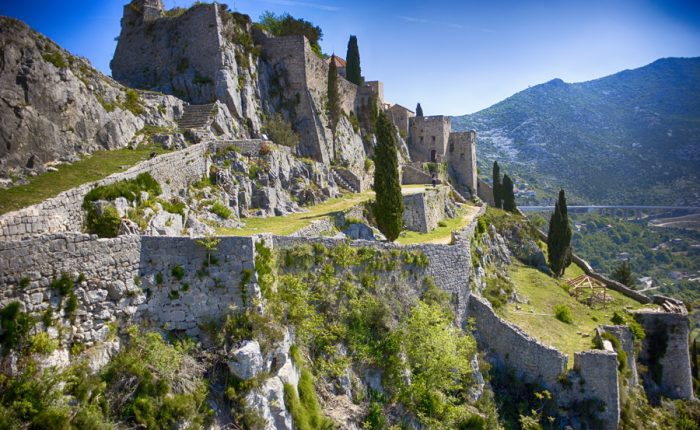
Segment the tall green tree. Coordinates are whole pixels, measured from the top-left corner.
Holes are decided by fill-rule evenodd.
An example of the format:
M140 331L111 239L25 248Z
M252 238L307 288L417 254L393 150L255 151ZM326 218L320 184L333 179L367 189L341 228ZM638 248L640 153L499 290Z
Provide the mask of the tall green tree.
M340 97L339 95L337 67L332 56L331 59L328 74L327 99L327 104L326 108L331 129L334 135L334 142L335 140L335 134L341 114Z
M554 211L550 219L547 241L548 251L548 261L550 268L556 277L561 277L566 269L571 263L571 241L572 233L568 218L568 211L564 189L559 191L559 198L555 205Z
M632 275L631 266L628 261L623 261L615 270L612 276L613 279L629 287L631 287L635 284Z
M393 126L383 111L378 113L376 124L376 130L377 144L375 150L375 165L374 188L376 195L374 207L374 213L378 228L385 235L389 241L394 241L399 235L403 226L403 200L401 192L397 147L395 138L396 134Z
M515 213L517 209L514 192L514 185L511 179L508 175L504 175L503 180L501 187L500 193L503 201L502 200L503 209L507 211Z
M418 103L416 107L416 116L419 117L424 117L423 110L420 103Z
M348 43L346 59L346 76L349 81L354 83L357 85L362 85L362 81L359 50L356 36L351 35Z
M494 160L492 173L493 187L493 194L495 206L497 208L503 208L503 201L501 191L501 181L500 168L496 160L495 162Z

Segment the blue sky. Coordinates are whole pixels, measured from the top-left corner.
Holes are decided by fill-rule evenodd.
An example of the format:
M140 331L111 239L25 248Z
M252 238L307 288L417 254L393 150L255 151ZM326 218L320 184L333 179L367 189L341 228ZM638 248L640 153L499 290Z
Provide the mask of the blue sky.
M576 82L598 78L624 69L640 67L662 57L685 57L700 56L700 2L673 0L658 1L636 0L563 0L559 1L505 0L456 1L438 0L421 1L259 0L230 0L227 4L233 9L257 19L263 11L284 12L309 20L322 27L324 34L321 44L324 52L345 55L348 36L354 34L358 36L363 74L367 79L385 81L385 99L412 108L420 101L426 114L465 114L483 109L525 88L556 78ZM122 7L128 0L74 1L0 0L0 14L20 18L73 53L89 58L98 69L109 74L109 64L119 32ZM191 5L191 0L165 0L166 8Z

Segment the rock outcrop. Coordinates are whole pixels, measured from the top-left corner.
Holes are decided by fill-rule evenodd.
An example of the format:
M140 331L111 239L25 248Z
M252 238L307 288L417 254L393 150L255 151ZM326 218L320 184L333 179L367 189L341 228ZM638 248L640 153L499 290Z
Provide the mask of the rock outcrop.
M46 163L56 161L73 162L82 154L101 149L125 148L145 125L173 127L175 119L181 114L183 102L175 97L150 93L140 93L129 89L96 71L86 59L75 57L44 36L32 30L22 22L11 18L0 17L0 45L2 49L0 56L0 178L8 178L11 171L14 177L20 177L27 173L44 171Z

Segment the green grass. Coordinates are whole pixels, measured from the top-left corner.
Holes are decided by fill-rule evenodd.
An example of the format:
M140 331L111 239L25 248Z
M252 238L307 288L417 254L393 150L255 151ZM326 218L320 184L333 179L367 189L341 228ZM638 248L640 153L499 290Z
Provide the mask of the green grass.
M478 207L474 206L463 206L459 211L457 216L453 218L444 220L444 225L438 227L427 233L422 233L411 231L403 231L396 242L404 245L422 243L439 243L446 244L451 241L452 232L466 227L473 219L474 214L478 211Z
M17 186L6 189L0 189L0 215L39 203L60 193L83 184L103 179L111 174L122 171L142 161L147 160L152 152L160 154L167 152L158 146L145 146L133 150L123 149L108 151L97 151L72 164L59 165L57 172L48 172L29 179L29 184Z
M615 311L622 312L626 309L637 309L645 306L614 291L608 290L607 294L614 300L604 308L602 304L596 304L593 308L579 302L560 286L566 281L559 281L529 267L519 264L513 264L510 269L510 276L515 286L518 296L530 302L526 304L517 304L521 309L516 309L516 303L509 303L499 311L502 316L545 344L555 347L569 356L569 366L573 367L573 353L591 349L592 336L596 327L605 324L612 324L611 319ZM568 324L555 318L555 308L562 305L568 306L571 310L572 323ZM576 274L580 269L571 267L566 273ZM583 337L586 333L591 337Z
M356 194L345 194L340 197L331 199L319 204L307 208L307 212L296 213L288 215L263 218L249 218L245 219L245 225L241 228L221 228L217 230L217 234L221 235L242 236L246 236L263 233L270 233L278 235L289 235L308 225L313 221L322 219L330 216L335 213L344 211L373 198L374 192L367 192Z

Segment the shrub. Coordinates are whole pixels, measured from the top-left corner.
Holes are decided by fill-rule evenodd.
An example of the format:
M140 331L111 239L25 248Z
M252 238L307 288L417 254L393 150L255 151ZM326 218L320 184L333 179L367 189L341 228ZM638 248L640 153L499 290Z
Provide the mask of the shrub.
M183 278L185 274L185 269L181 266L179 264L174 266L171 270L171 275L179 281L181 281Z
M263 124L262 131L264 133L276 144L293 148L299 144L300 139L298 134L293 129L290 123L280 114L277 114L269 119Z
M29 338L30 350L33 353L44 355L51 354L58 346L58 340L54 339L50 339L48 333L44 332L41 332Z
M26 277L24 277L20 279L19 285L21 288L25 288L29 286L31 281L30 278Z
M615 311L612 317L611 318L611 322L616 325L621 325L625 323L625 319L623 315L622 315L616 311Z
M571 308L567 305L564 304L560 304L555 306L554 310L556 318L561 321L568 324L573 324L573 320Z
M93 207L87 211L86 222L87 231L92 234L95 234L103 238L108 238L117 237L121 220L115 207L111 206L106 206L100 215L98 215L96 209Z
M323 34L321 28L312 24L312 23L304 20L295 18L287 13L276 16L274 13L267 11L261 15L259 25L270 32L275 36L303 35L307 38L313 51L320 57L322 54L319 42L322 38Z
M53 52L48 52L43 54L42 57L44 60L52 64L56 67L61 69L63 68L67 68L68 64L63 56L60 52L55 51Z
M151 197L161 195L162 189L159 184L147 171L140 174L133 179L125 180L106 185L99 186L92 189L85 195L83 206L85 209L87 202L93 202L99 200L103 200L112 201L119 197L125 197L129 202L140 201L140 193L143 191L148 192Z
M20 311L20 303L15 301L6 305L0 312L0 324L3 330L0 334L0 344L3 348L3 354L7 354L12 349L18 347L28 334L34 324L32 318L27 314Z
M505 279L499 276L492 278L487 278L486 283L486 287L483 292L483 296L488 300L495 309L502 308L507 303L509 298L513 291L513 285Z
M50 287L58 292L62 296L66 296L73 289L74 285L73 281L68 274L62 272L61 278L54 279L51 283Z
M78 307L78 300L76 295L72 292L68 295L68 299L64 308L64 313L66 318L73 320Z
M163 284L164 280L164 277L162 273L161 272L157 272L159 273L156 273L155 278L156 283L159 285Z
M210 207L210 211L215 214L222 218L227 219L231 217L232 213L231 209L219 201L215 201Z
M137 91L133 89L128 89L125 93L125 102L123 103L123 107L135 115L138 116L144 113L144 109L141 103L139 95Z
M158 200L164 210L169 213L178 214L184 217L185 215L186 204L180 200L176 199L172 199L171 201Z

